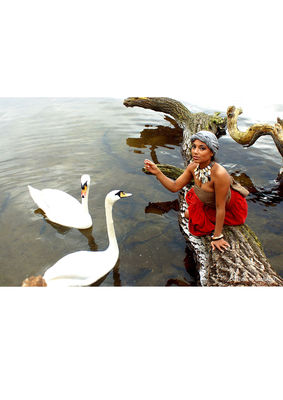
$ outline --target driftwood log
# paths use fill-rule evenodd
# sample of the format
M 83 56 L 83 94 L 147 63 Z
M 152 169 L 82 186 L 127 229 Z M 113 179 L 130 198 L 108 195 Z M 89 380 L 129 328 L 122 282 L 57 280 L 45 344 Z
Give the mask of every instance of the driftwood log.
M 248 147 L 255 143 L 256 140 L 261 136 L 266 135 L 270 135 L 273 139 L 276 146 L 282 157 L 283 157 L 283 120 L 277 117 L 277 122 L 274 126 L 267 124 L 255 124 L 243 132 L 239 130 L 237 124 L 238 120 L 238 116 L 242 114 L 242 108 L 235 108 L 234 106 L 230 106 L 227 110 L 227 128 L 232 138 L 237 142 Z
M 237 143 L 241 144 L 246 147 L 249 147 L 254 144 L 259 137 L 266 135 L 270 135 L 272 138 L 278 150 L 283 158 L 283 120 L 277 117 L 277 121 L 274 126 L 267 124 L 255 124 L 250 127 L 245 131 L 239 131 L 237 124 L 238 120 L 238 116 L 242 114 L 242 109 L 234 106 L 230 106 L 227 110 L 227 128 L 230 135 Z M 277 179 L 278 185 L 278 189 L 281 195 L 283 184 L 283 167 L 281 167 Z
M 202 286 L 283 286 L 283 280 L 273 269 L 269 263 L 264 253 L 260 242 L 253 231 L 246 224 L 238 226 L 224 226 L 223 232 L 231 247 L 223 253 L 216 250 L 212 253 L 209 236 L 200 237 L 196 237 L 190 234 L 187 221 L 184 216 L 187 205 L 185 199 L 186 192 L 190 189 L 186 187 L 179 192 L 179 212 L 178 217 L 179 225 L 189 247 L 193 252 L 200 276 L 200 282 Z M 218 137 L 226 132 L 227 119 L 221 117 L 219 112 L 212 115 L 208 115 L 204 113 L 192 113 L 181 103 L 173 99 L 162 97 L 132 97 L 124 100 L 125 107 L 132 107 L 136 106 L 168 114 L 172 116 L 183 131 L 183 140 L 181 144 L 181 151 L 184 161 L 184 168 L 190 161 L 190 138 L 193 133 L 203 129 L 212 131 Z M 175 180 L 183 171 L 172 166 L 166 166 L 162 165 L 162 170 L 166 175 Z

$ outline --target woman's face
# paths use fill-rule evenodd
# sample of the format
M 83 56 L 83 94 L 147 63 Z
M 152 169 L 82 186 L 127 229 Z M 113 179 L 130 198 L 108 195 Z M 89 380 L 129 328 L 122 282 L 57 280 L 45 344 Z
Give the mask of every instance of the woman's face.
M 198 163 L 200 164 L 204 164 L 208 163 L 209 164 L 211 159 L 213 155 L 213 153 L 204 142 L 199 141 L 201 140 L 196 139 L 192 144 L 191 151 L 193 160 Z

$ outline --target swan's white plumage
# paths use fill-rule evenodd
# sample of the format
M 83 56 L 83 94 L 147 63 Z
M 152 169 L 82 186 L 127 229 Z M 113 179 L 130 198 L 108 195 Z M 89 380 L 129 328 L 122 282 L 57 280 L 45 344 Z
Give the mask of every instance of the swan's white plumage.
M 43 277 L 46 282 L 48 287 L 51 286 L 87 286 L 95 282 L 107 274 L 116 264 L 119 254 L 110 255 L 107 251 L 98 251 L 94 252 L 88 251 L 80 251 L 69 254 L 62 258 L 49 269 L 45 273 Z
M 109 241 L 109 245 L 107 249 L 103 251 L 80 251 L 69 254 L 65 256 L 58 261 L 50 268 L 46 271 L 43 277 L 48 286 L 87 286 L 97 281 L 108 273 L 115 265 L 119 256 L 119 250 L 116 238 L 112 216 L 112 208 L 114 203 L 121 198 L 131 196 L 131 194 L 116 190 L 109 192 L 105 199 L 105 206 L 107 230 Z
M 32 198 L 39 208 L 43 210 L 47 218 L 51 221 L 64 226 L 82 229 L 86 229 L 92 226 L 92 219 L 88 210 L 88 199 L 90 180 L 89 175 L 82 175 L 81 180 L 81 185 L 86 184 L 86 191 L 82 196 L 82 203 L 67 193 L 56 189 L 48 189 L 38 190 L 29 185 L 28 186 L 29 191 Z

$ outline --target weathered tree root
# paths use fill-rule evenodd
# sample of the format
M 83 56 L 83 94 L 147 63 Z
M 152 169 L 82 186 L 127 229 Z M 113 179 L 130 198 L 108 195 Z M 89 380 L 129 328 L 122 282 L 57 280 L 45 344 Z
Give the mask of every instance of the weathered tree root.
M 184 214 L 187 207 L 185 196 L 189 188 L 185 188 L 179 192 L 179 208 L 180 210 L 178 215 L 179 225 L 189 247 L 194 253 L 195 260 L 198 266 L 200 275 L 200 281 L 202 286 L 283 286 L 283 280 L 271 267 L 263 251 L 260 243 L 254 232 L 247 225 L 233 226 L 225 226 L 223 232 L 231 246 L 230 250 L 228 250 L 222 253 L 217 250 L 212 253 L 209 236 L 200 237 L 196 237 L 191 234 L 188 229 L 188 224 Z M 185 167 L 191 158 L 187 150 L 190 148 L 190 136 L 194 133 L 202 129 L 210 130 L 215 133 L 223 132 L 225 126 L 223 118 L 219 123 L 214 122 L 213 130 L 208 123 L 212 117 L 204 114 L 200 118 L 198 114 L 193 114 L 180 103 L 172 99 L 163 98 L 128 98 L 123 103 L 128 107 L 132 107 L 137 106 L 157 111 L 166 113 L 174 117 L 179 126 L 183 129 L 182 156 L 183 154 Z M 175 179 L 174 176 L 173 167 L 167 168 L 163 166 L 163 173 L 168 172 L 168 176 Z
M 250 127 L 245 131 L 243 132 L 239 130 L 237 124 L 239 115 L 243 113 L 241 108 L 235 108 L 234 106 L 230 106 L 227 110 L 227 128 L 229 133 L 234 140 L 238 143 L 244 145 L 248 147 L 254 144 L 259 137 L 265 135 L 270 135 L 273 139 L 276 146 L 282 157 L 283 157 L 283 120 L 277 117 L 277 123 L 273 126 L 266 124 L 255 124 Z

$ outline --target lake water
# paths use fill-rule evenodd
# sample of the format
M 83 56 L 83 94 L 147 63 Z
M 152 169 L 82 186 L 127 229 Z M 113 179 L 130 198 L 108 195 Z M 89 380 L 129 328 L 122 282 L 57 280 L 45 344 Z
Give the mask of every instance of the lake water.
M 166 212 L 148 203 L 173 202 L 178 197 L 164 189 L 154 177 L 142 173 L 143 159 L 149 158 L 160 163 L 167 163 L 183 168 L 183 160 L 180 154 L 180 136 L 169 119 L 165 119 L 164 114 L 138 108 L 126 108 L 123 104 L 123 99 L 97 98 L 1 98 L 0 103 L 1 170 L 0 175 L 1 192 L 0 197 L 0 286 L 20 286 L 25 277 L 42 274 L 59 259 L 69 253 L 80 250 L 104 250 L 108 244 L 105 220 L 104 203 L 105 195 L 114 188 L 133 193 L 132 197 L 115 203 L 113 217 L 120 253 L 118 264 L 98 285 L 103 286 L 164 286 L 174 284 L 196 284 L 194 266 L 177 222 L 177 211 L 173 208 Z M 230 138 L 228 134 L 220 138 L 219 162 L 231 173 L 244 174 L 256 188 L 272 186 L 281 166 L 282 159 L 271 137 L 261 137 L 252 148 L 245 149 Z M 59 188 L 80 199 L 80 176 L 87 172 L 91 177 L 89 209 L 93 219 L 93 228 L 84 231 L 60 227 L 45 220 L 30 197 L 27 187 L 28 183 L 39 189 L 48 188 Z M 248 199 L 249 214 L 246 222 L 257 234 L 274 269 L 283 277 L 283 230 L 282 226 L 283 204 L 278 197 L 251 194 Z M 241 119 L 239 127 L 244 129 L 250 124 L 257 122 L 246 117 Z M 194 105 L 183 103 L 192 111 L 214 112 L 219 110 L 204 110 Z M 274 121 L 279 114 L 275 108 Z

